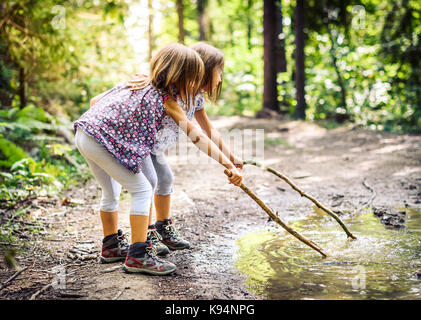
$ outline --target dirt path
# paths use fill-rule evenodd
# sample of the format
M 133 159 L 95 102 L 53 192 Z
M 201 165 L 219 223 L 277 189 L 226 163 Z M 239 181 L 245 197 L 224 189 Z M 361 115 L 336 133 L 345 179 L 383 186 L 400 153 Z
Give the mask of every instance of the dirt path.
M 22 240 L 27 250 L 17 256 L 18 264 L 29 267 L 11 284 L 0 292 L 0 299 L 28 299 L 36 292 L 49 284 L 55 284 L 37 295 L 37 299 L 260 299 L 246 289 L 245 277 L 235 270 L 236 239 L 250 229 L 275 227 L 264 212 L 240 189 L 228 183 L 222 167 L 215 162 L 209 165 L 201 164 L 192 166 L 168 157 L 175 176 L 172 213 L 179 230 L 192 244 L 192 249 L 179 252 L 172 252 L 167 258 L 179 267 L 174 276 L 156 277 L 126 274 L 119 268 L 119 264 L 102 265 L 97 262 L 102 235 L 97 207 L 100 191 L 92 181 L 85 186 L 76 188 L 49 204 L 45 198 L 34 201 L 32 215 L 44 224 L 47 228 L 33 239 Z M 372 206 L 379 206 L 393 210 L 405 206 L 421 210 L 421 136 L 399 135 L 348 128 L 340 128 L 328 131 L 313 124 L 298 122 L 281 122 L 273 120 L 260 120 L 236 117 L 214 117 L 215 128 L 264 128 L 267 139 L 265 146 L 265 164 L 272 166 L 291 178 L 304 190 L 326 204 L 344 212 L 353 212 L 371 198 L 371 192 L 361 183 L 364 179 L 377 193 Z M 286 221 L 307 213 L 312 210 L 312 203 L 301 197 L 287 185 L 268 173 L 263 173 L 259 168 L 247 166 L 244 172 L 244 184 L 254 191 Z M 127 194 L 120 204 L 121 229 L 129 231 L 129 218 L 127 213 L 130 203 Z M 69 250 L 75 246 L 86 253 L 84 262 L 68 256 Z M 13 273 L 2 263 L 0 267 L 0 280 L 4 283 Z M 61 201 L 67 197 L 71 199 L 70 203 L 62 206 Z

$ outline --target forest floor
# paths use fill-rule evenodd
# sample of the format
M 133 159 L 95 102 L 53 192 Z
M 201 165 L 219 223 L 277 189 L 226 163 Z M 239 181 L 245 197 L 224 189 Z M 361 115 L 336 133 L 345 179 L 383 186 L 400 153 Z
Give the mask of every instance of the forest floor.
M 261 299 L 246 288 L 246 276 L 239 273 L 235 266 L 236 240 L 249 229 L 274 227 L 265 212 L 239 188 L 229 184 L 221 166 L 215 162 L 194 165 L 178 162 L 176 157 L 167 157 L 175 177 L 172 201 L 172 216 L 180 233 L 191 243 L 191 249 L 171 253 L 165 258 L 177 265 L 177 271 L 171 276 L 153 276 L 125 274 L 120 263 L 98 264 L 98 258 L 101 248 L 102 231 L 97 210 L 100 192 L 94 181 L 70 190 L 59 199 L 38 198 L 33 200 L 31 216 L 41 223 L 45 230 L 35 235 L 28 233 L 29 238 L 20 240 L 22 248 L 16 257 L 18 265 L 28 268 L 0 292 L 0 299 L 131 299 Z M 358 128 L 344 127 L 328 130 L 315 124 L 298 121 L 288 122 L 271 119 L 253 119 L 242 117 L 212 117 L 216 129 L 264 129 L 266 137 L 264 163 L 287 175 L 302 189 L 327 205 L 344 212 L 354 212 L 371 198 L 372 192 L 362 184 L 364 180 L 376 193 L 372 206 L 393 213 L 401 206 L 421 210 L 421 137 L 416 135 L 401 135 Z M 253 191 L 270 207 L 278 211 L 281 217 L 286 220 L 312 210 L 312 204 L 276 177 L 254 166 L 245 166 L 243 183 Z M 120 204 L 120 227 L 125 232 L 130 231 L 128 210 L 130 206 L 129 196 L 124 194 Z M 6 282 L 15 272 L 0 261 L 0 283 Z

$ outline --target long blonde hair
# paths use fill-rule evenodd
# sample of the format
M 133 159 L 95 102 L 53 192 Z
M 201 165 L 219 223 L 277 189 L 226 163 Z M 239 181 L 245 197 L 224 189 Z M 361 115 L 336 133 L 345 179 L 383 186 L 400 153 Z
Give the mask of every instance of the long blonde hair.
M 158 51 L 152 58 L 150 62 L 150 73 L 148 77 L 136 78 L 128 81 L 133 90 L 141 89 L 151 84 L 157 89 L 161 90 L 165 94 L 172 95 L 171 85 L 175 85 L 180 93 L 188 111 L 194 102 L 194 97 L 200 92 L 205 68 L 202 60 L 197 52 L 179 43 L 173 43 L 167 45 Z
M 215 89 L 210 88 L 214 80 L 213 77 L 214 76 L 213 72 L 215 68 L 221 68 L 221 71 L 223 71 L 224 65 L 224 54 L 218 49 L 204 42 L 198 42 L 193 45 L 190 48 L 197 52 L 202 60 L 204 64 L 205 70 L 203 79 L 201 87 L 206 89 L 207 94 L 209 98 L 213 101 L 217 99 L 220 93 L 222 85 L 222 81 Z

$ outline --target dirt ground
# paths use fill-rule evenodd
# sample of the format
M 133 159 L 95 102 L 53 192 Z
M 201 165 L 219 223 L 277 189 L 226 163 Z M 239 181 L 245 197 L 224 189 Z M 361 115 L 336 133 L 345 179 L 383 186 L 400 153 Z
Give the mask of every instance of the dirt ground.
M 42 232 L 20 240 L 17 261 L 21 267 L 28 267 L 12 283 L 0 291 L 0 299 L 144 299 L 262 299 L 246 289 L 245 276 L 237 272 L 235 266 L 236 241 L 244 232 L 257 227 L 263 229 L 275 226 L 262 209 L 239 188 L 228 183 L 222 167 L 214 161 L 210 163 L 189 164 L 178 161 L 176 157 L 168 156 L 175 177 L 172 204 L 172 216 L 180 233 L 191 243 L 191 249 L 171 253 L 165 258 L 177 265 L 177 271 L 171 276 L 151 276 L 126 274 L 121 269 L 121 263 L 98 264 L 102 235 L 98 207 L 100 191 L 94 181 L 70 190 L 59 199 L 34 199 L 32 216 L 45 227 Z M 217 129 L 264 129 L 266 137 L 264 163 L 290 177 L 298 186 L 321 202 L 345 213 L 353 214 L 371 198 L 372 192 L 363 184 L 363 180 L 377 193 L 372 204 L 393 211 L 403 206 L 421 210 L 421 137 L 416 135 L 399 135 L 349 127 L 327 130 L 314 124 L 298 121 L 288 122 L 240 117 L 213 117 L 212 122 Z M 313 204 L 277 178 L 255 166 L 245 166 L 243 183 L 253 191 L 270 207 L 277 211 L 284 221 L 310 212 Z M 120 228 L 129 233 L 129 216 L 130 198 L 124 193 L 120 205 Z M 0 282 L 3 283 L 15 273 L 2 261 L 0 265 Z

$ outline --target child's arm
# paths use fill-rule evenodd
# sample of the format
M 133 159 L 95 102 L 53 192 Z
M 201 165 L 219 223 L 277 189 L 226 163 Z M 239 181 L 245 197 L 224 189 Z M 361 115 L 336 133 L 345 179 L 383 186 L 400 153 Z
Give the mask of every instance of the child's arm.
M 165 103 L 165 110 L 168 115 L 170 115 L 177 124 L 200 150 L 217 161 L 232 172 L 232 176 L 228 178 L 230 182 L 238 186 L 241 184 L 242 178 L 241 174 L 237 170 L 230 160 L 219 150 L 217 146 L 190 121 L 186 117 L 185 113 L 173 98 L 168 98 Z
M 213 127 L 206 113 L 204 107 L 202 109 L 195 111 L 195 117 L 201 128 L 205 131 L 207 135 L 219 148 L 230 160 L 238 168 L 243 168 L 243 161 L 235 156 L 224 142 L 218 131 Z

